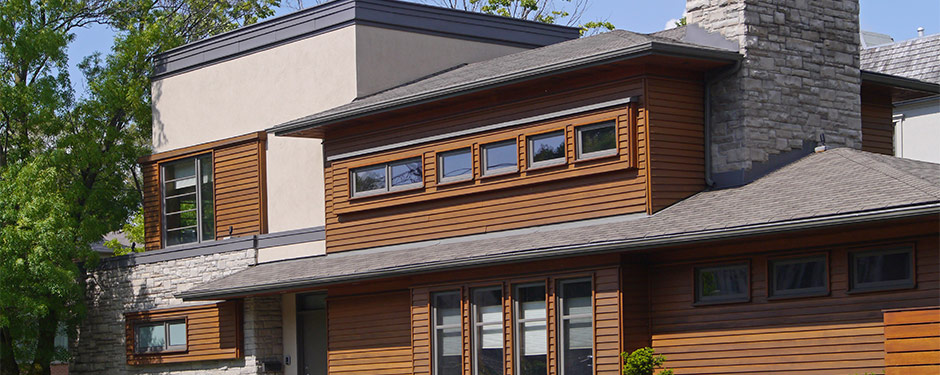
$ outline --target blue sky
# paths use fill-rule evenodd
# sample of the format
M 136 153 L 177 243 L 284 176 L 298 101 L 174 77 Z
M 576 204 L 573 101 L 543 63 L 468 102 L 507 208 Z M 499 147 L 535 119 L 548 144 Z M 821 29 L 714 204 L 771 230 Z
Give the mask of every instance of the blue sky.
M 862 30 L 884 33 L 890 35 L 897 41 L 910 39 L 917 36 L 916 27 L 924 27 L 927 35 L 940 33 L 940 0 L 905 0 L 901 1 L 873 0 L 860 0 L 860 22 Z M 663 30 L 669 20 L 681 17 L 685 7 L 686 0 L 590 0 L 590 5 L 581 21 L 598 20 L 606 20 L 613 23 L 617 28 L 646 33 Z M 69 47 L 70 73 L 72 83 L 79 95 L 85 91 L 85 85 L 76 65 L 85 57 L 97 51 L 106 54 L 111 46 L 112 32 L 103 26 L 93 26 L 77 31 L 75 42 Z M 278 15 L 289 13 L 291 9 L 279 9 Z M 308 4 L 314 4 L 314 0 L 304 0 Z

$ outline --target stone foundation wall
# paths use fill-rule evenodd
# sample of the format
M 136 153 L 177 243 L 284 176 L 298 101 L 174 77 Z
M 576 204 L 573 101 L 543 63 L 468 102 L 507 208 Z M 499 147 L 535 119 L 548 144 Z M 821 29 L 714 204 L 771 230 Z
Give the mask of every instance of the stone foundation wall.
M 248 249 L 111 269 L 97 270 L 88 277 L 87 316 L 80 328 L 77 342 L 72 343 L 71 352 L 74 358 L 70 367 L 70 374 L 258 374 L 261 359 L 279 359 L 282 346 L 280 300 L 279 296 L 248 298 L 244 302 L 244 359 L 204 361 L 159 365 L 130 366 L 126 364 L 124 314 L 128 312 L 201 304 L 207 302 L 184 302 L 174 296 L 199 284 L 243 270 L 255 263 L 256 250 Z
M 771 155 L 802 148 L 805 141 L 815 142 L 823 132 L 829 145 L 861 148 L 858 1 L 814 0 L 689 0 L 686 7 L 688 24 L 697 24 L 707 30 L 719 32 L 730 40 L 738 42 L 745 57 L 739 72 L 712 86 L 712 141 L 713 173 L 752 169 L 756 163 L 766 163 Z

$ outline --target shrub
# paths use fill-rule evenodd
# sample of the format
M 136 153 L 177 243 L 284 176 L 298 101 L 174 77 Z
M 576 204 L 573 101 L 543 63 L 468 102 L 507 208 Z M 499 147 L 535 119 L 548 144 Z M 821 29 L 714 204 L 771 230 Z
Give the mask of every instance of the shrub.
M 653 348 L 646 347 L 637 350 L 629 354 L 625 353 L 621 353 L 622 365 L 622 375 L 653 375 L 657 368 L 662 368 L 658 375 L 673 375 L 673 371 L 665 368 L 662 366 L 666 359 L 663 355 L 655 355 Z

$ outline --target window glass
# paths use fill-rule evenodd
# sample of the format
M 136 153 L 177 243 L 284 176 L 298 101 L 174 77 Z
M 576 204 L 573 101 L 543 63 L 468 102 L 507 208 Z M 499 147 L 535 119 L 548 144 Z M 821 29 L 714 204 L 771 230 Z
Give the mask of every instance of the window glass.
M 501 374 L 504 363 L 503 350 L 503 321 L 502 288 L 496 287 L 492 288 L 475 289 L 472 293 L 474 334 L 473 341 L 474 348 L 473 363 L 473 372 L 478 375 Z
M 583 158 L 615 153 L 616 149 L 616 124 L 614 120 L 601 123 L 582 126 L 576 128 L 578 143 L 578 159 Z
M 507 172 L 516 168 L 517 162 L 516 142 L 513 140 L 494 143 L 483 146 L 484 175 L 498 173 Z
M 174 322 L 168 323 L 168 346 L 186 346 L 186 325 L 184 321 Z
M 516 346 L 518 363 L 517 370 L 517 375 L 543 375 L 547 373 L 547 335 L 546 304 L 546 289 L 544 284 L 518 286 L 515 291 L 516 305 L 515 325 L 518 333 Z
M 436 293 L 431 297 L 434 311 L 433 331 L 434 339 L 434 375 L 461 375 L 461 335 L 460 300 L 459 294 L 455 292 L 446 292 L 444 293 Z
M 851 254 L 853 289 L 859 288 L 864 289 L 876 289 L 913 286 L 912 251 L 908 248 L 856 252 Z
M 711 267 L 704 267 L 696 270 L 696 280 L 697 284 L 696 289 L 698 302 L 725 302 L 747 300 L 749 296 L 748 285 L 748 268 L 747 264 L 738 264 L 734 265 Z
M 164 164 L 164 180 L 168 181 L 186 178 L 194 178 L 196 173 L 195 159 L 184 159 L 182 160 Z
M 464 177 L 470 177 L 472 174 L 472 156 L 470 147 L 463 149 L 445 152 L 439 154 L 439 160 L 440 178 L 442 181 L 447 180 L 455 180 Z
M 561 311 L 560 317 L 562 325 L 561 330 L 560 356 L 562 373 L 568 375 L 589 375 L 593 373 L 593 334 L 592 330 L 593 310 L 591 301 L 593 294 L 590 280 L 581 280 L 577 281 L 563 281 L 559 284 Z
M 422 171 L 420 159 L 416 158 L 390 164 L 391 182 L 391 187 L 398 187 L 422 183 Z
M 163 323 L 156 325 L 144 325 L 138 326 L 135 338 L 137 346 L 138 352 L 155 351 L 163 350 L 166 342 L 165 331 Z
M 379 165 L 370 167 L 360 168 L 353 171 L 354 179 L 354 193 L 359 193 L 384 190 L 386 189 L 386 169 L 385 165 Z
M 202 237 L 204 240 L 215 239 L 214 205 L 213 168 L 211 160 L 211 156 L 207 155 L 200 158 L 201 194 L 200 198 L 202 213 Z
M 170 246 L 214 239 L 214 203 L 212 165 L 211 154 L 168 163 L 162 164 L 163 190 L 163 225 L 165 236 L 165 245 Z
M 772 260 L 769 267 L 771 274 L 771 295 L 780 296 L 822 293 L 828 291 L 827 270 L 826 256 L 815 256 L 807 258 Z
M 564 162 L 565 154 L 565 137 L 563 131 L 549 133 L 528 137 L 529 143 L 529 160 L 530 166 L 553 164 Z
M 166 246 L 172 246 L 182 244 L 190 243 L 198 241 L 198 235 L 196 227 L 190 227 L 186 228 L 179 228 L 166 231 Z

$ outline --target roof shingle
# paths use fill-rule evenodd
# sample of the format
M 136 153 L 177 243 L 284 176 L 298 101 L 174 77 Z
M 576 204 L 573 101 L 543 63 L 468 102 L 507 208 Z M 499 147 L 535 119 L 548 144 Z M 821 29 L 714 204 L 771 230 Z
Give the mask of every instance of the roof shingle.
M 881 73 L 905 77 L 933 83 L 940 83 L 940 34 L 935 34 L 896 43 L 863 49 L 860 53 L 861 63 L 861 69 Z

